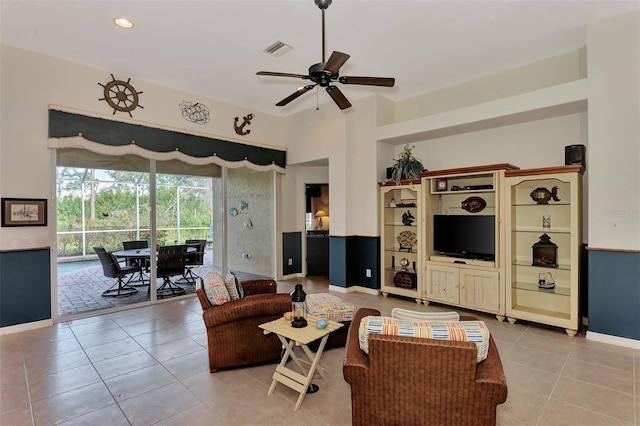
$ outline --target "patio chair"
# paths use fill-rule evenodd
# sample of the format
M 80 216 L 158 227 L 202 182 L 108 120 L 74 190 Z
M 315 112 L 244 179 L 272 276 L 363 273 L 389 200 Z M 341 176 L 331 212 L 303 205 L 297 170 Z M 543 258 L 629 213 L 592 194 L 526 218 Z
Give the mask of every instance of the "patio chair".
M 185 289 L 171 282 L 171 277 L 176 276 L 183 276 L 185 272 L 186 255 L 182 245 L 174 245 L 172 246 L 161 246 L 158 251 L 157 268 L 157 278 L 163 278 L 164 282 L 157 289 L 157 293 L 158 297 L 165 297 L 181 295 L 185 293 Z
M 114 297 L 129 296 L 138 292 L 138 290 L 123 282 L 123 278 L 130 274 L 134 274 L 141 271 L 140 265 L 121 266 L 117 259 L 110 253 L 105 250 L 104 247 L 93 247 L 102 265 L 104 276 L 111 278 L 117 278 L 117 282 L 111 287 L 103 292 L 101 296 L 108 297 Z
M 150 263 L 149 259 L 135 258 L 126 258 L 126 265 L 129 266 L 139 265 L 142 268 L 137 279 L 132 278 L 129 282 L 131 283 L 136 282 L 141 282 L 137 285 L 145 285 L 149 284 L 149 277 L 145 276 L 144 272 L 149 272 Z M 148 241 L 144 240 L 137 240 L 133 241 L 123 241 L 123 249 L 126 250 L 139 249 L 148 248 Z
M 193 272 L 193 268 L 204 264 L 204 251 L 206 243 L 206 240 L 188 239 L 183 247 L 193 247 L 197 251 L 186 254 L 186 267 L 183 275 L 183 279 L 177 281 L 178 283 L 185 284 L 195 285 L 197 279 L 201 277 Z

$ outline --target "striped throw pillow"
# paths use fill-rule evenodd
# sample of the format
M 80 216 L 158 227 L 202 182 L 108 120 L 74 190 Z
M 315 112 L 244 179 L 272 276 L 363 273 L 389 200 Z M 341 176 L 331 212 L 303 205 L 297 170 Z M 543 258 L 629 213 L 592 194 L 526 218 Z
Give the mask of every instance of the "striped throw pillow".
M 208 272 L 203 279 L 203 289 L 210 302 L 214 305 L 221 305 L 231 300 L 223 278 L 218 272 Z
M 490 333 L 484 321 L 422 321 L 400 320 L 388 317 L 374 316 L 367 316 L 362 319 L 359 328 L 359 338 L 360 348 L 368 354 L 368 334 L 382 334 L 435 339 L 436 340 L 466 341 L 475 343 L 477 347 L 477 363 L 487 358 Z
M 238 292 L 236 283 L 236 279 L 234 274 L 230 272 L 228 272 L 225 278 L 225 285 L 226 287 L 231 300 L 237 300 L 241 298 Z

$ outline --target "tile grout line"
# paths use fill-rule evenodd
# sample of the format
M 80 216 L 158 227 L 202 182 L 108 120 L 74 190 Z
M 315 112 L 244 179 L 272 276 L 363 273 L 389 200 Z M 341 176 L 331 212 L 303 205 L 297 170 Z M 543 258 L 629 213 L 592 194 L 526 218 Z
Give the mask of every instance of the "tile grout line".
M 29 378 L 26 365 L 25 350 L 23 343 L 24 343 L 24 340 L 21 336 L 21 346 L 22 346 L 21 350 L 23 369 L 24 371 L 25 383 L 27 390 L 27 394 L 29 402 L 29 406 L 32 424 L 32 426 L 36 425 L 35 421 L 35 417 L 32 398 L 31 395 L 31 391 L 29 382 Z
M 106 384 L 104 379 L 97 369 L 95 365 L 93 360 L 88 355 L 84 346 L 78 339 L 78 337 L 73 329 L 69 323 L 68 325 L 70 329 L 91 365 L 94 369 L 100 380 L 103 385 L 109 393 L 113 401 L 129 424 L 131 426 L 132 424 L 130 420 L 126 415 L 120 406 L 118 402 L 114 396 L 110 388 Z M 105 406 L 97 409 L 88 413 L 83 414 L 74 418 L 76 418 L 92 413 L 107 407 L 109 407 Z M 121 329 L 122 329 L 118 323 L 114 321 L 115 324 Z M 128 335 L 125 330 L 121 330 L 124 332 Z M 113 321 L 110 317 L 109 319 Z
M 572 341 L 571 347 L 566 356 L 562 367 L 558 373 L 557 378 L 550 392 L 545 405 L 541 412 L 536 425 L 540 425 L 540 424 L 545 413 L 546 412 L 552 397 L 555 391 L 562 376 L 563 371 L 564 371 L 569 359 L 569 357 L 575 346 L 575 341 Z

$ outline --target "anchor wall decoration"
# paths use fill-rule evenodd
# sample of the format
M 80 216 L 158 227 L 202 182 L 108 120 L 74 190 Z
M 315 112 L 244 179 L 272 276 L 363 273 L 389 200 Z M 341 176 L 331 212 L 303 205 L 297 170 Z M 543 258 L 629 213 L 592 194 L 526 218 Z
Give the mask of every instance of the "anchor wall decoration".
M 249 129 L 245 131 L 244 128 L 245 126 L 249 125 L 254 116 L 252 113 L 251 113 L 246 116 L 243 117 L 243 122 L 239 127 L 238 124 L 239 118 L 235 116 L 234 128 L 235 132 L 239 135 L 245 135 L 249 134 L 251 130 Z

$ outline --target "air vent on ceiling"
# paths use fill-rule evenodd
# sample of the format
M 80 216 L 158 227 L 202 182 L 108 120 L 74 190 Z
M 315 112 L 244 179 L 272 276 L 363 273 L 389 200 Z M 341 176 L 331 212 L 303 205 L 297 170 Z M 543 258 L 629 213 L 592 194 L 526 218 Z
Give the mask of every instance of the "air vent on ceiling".
M 276 41 L 271 45 L 264 49 L 263 52 L 278 57 L 283 55 L 288 52 L 294 48 L 292 46 L 284 42 L 280 41 Z

